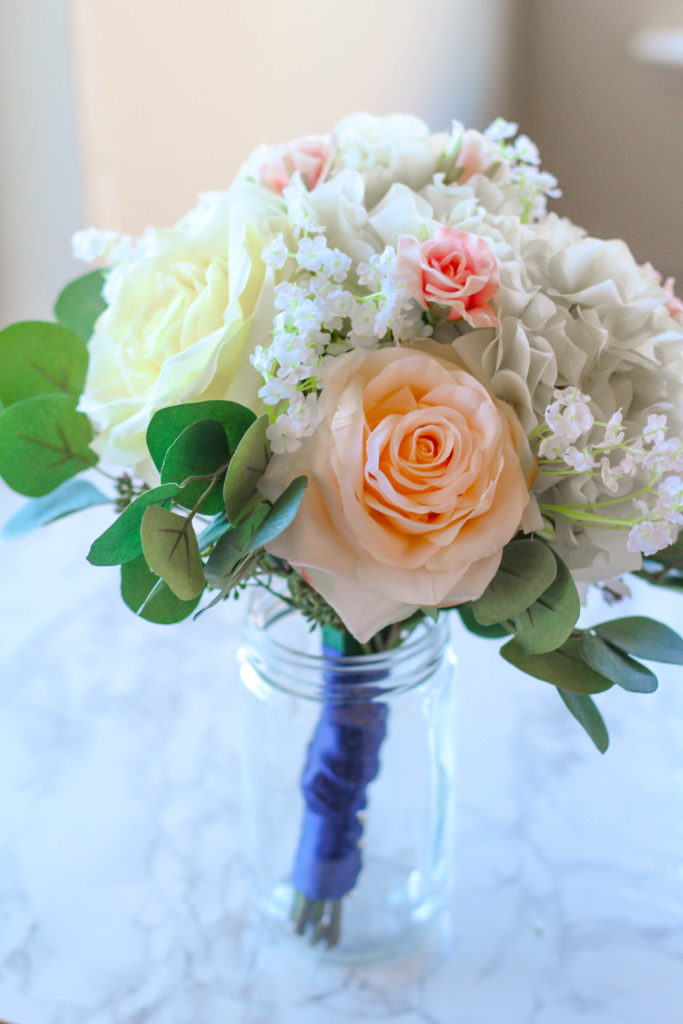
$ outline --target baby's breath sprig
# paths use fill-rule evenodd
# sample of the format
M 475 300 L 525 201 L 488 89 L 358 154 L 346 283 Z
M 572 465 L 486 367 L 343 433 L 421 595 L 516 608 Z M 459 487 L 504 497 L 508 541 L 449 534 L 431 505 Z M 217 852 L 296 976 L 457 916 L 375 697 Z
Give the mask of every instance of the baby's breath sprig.
M 683 470 L 683 439 L 666 437 L 668 427 L 666 414 L 650 414 L 645 426 L 639 434 L 626 438 L 620 409 L 606 422 L 595 420 L 589 406 L 590 398 L 575 387 L 554 390 L 554 400 L 546 409 L 545 422 L 534 431 L 532 437 L 538 444 L 538 468 L 543 477 L 567 478 L 573 472 L 586 478 L 597 477 L 613 498 L 570 504 L 539 502 L 540 511 L 551 518 L 558 516 L 588 526 L 613 529 L 628 529 L 627 550 L 648 556 L 672 544 L 683 521 L 683 479 L 677 474 Z M 573 444 L 581 438 L 586 442 L 580 448 Z M 602 438 L 596 436 L 597 430 L 603 430 Z
M 288 278 L 275 287 L 275 316 L 270 346 L 258 346 L 250 359 L 265 381 L 258 394 L 266 405 L 277 408 L 267 432 L 273 453 L 295 452 L 303 438 L 312 434 L 319 422 L 318 399 L 321 388 L 321 371 L 327 360 L 357 348 L 372 349 L 430 335 L 433 327 L 396 273 L 397 252 L 390 246 L 357 266 L 351 276 L 352 258 L 340 250 L 329 246 L 322 228 L 312 223 L 308 213 L 307 228 L 296 231 L 296 248 L 291 252 L 280 234 L 263 249 L 262 259 L 274 272 L 286 270 Z

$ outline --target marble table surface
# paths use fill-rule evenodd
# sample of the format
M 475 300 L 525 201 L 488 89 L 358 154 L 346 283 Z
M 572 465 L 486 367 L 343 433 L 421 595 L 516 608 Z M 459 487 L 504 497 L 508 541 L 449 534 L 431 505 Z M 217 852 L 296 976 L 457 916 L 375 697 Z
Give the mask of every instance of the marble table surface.
M 353 969 L 315 962 L 292 943 L 273 939 L 251 917 L 243 886 L 234 708 L 237 683 L 233 666 L 242 609 L 233 605 L 170 629 L 138 621 L 119 601 L 117 570 L 95 569 L 84 561 L 90 541 L 109 521 L 108 511 L 97 509 L 16 541 L 0 545 L 0 1020 L 20 1024 L 330 1024 L 354 1020 L 400 1024 L 679 1024 L 683 1019 L 683 670 L 663 668 L 657 694 L 643 696 L 611 691 L 597 699 L 610 728 L 611 749 L 601 758 L 566 712 L 553 689 L 504 667 L 492 645 L 452 631 L 460 662 L 458 686 L 458 831 L 452 929 L 407 958 Z M 639 585 L 620 611 L 656 614 L 671 625 L 683 626 L 683 601 Z M 1 489 L 0 517 L 3 521 L 22 501 Z M 595 621 L 610 614 L 593 601 L 585 613 Z

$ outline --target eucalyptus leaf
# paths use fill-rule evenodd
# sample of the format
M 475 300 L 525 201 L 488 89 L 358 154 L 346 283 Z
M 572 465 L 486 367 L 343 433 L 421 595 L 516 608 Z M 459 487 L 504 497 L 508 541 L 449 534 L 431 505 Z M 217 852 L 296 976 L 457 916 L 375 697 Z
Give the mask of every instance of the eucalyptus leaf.
M 231 590 L 238 586 L 251 573 L 253 566 L 258 559 L 257 555 L 251 554 L 239 562 L 223 583 L 219 591 L 208 604 L 207 604 L 193 617 L 196 619 L 227 597 Z
M 143 556 L 141 555 L 121 566 L 121 592 L 124 602 L 134 613 L 151 622 L 162 624 L 172 624 L 187 618 L 195 609 L 199 601 L 199 596 L 189 601 L 180 600 L 157 575 L 151 572 Z
M 76 411 L 76 399 L 64 394 L 47 394 L 24 400 L 8 407 L 0 413 L 0 474 L 11 488 L 30 497 L 40 497 L 55 489 L 66 480 L 97 463 L 97 455 L 88 447 L 92 437 L 92 428 L 87 416 Z
M 650 660 L 678 664 L 683 664 L 683 638 L 668 626 L 647 617 L 633 616 L 605 622 L 594 627 L 594 631 L 602 639 L 625 653 Z
M 213 587 L 224 588 L 228 582 L 235 569 L 253 550 L 251 543 L 254 536 L 261 524 L 270 512 L 270 506 L 264 502 L 255 508 L 249 519 L 230 529 L 222 535 L 216 544 L 205 565 L 205 577 L 209 585 Z
M 221 512 L 213 518 L 211 522 L 206 526 L 198 536 L 198 544 L 201 552 L 205 551 L 217 541 L 231 526 L 224 512 Z
M 544 543 L 537 540 L 525 539 L 511 542 L 503 549 L 501 562 L 497 572 L 482 595 L 472 603 L 472 609 L 478 621 L 483 625 L 490 625 L 514 618 L 535 602 L 550 586 L 557 574 L 557 564 L 551 549 Z
M 560 647 L 569 637 L 578 619 L 580 611 L 580 599 L 572 575 L 562 560 L 553 552 L 556 561 L 557 575 L 551 584 L 535 602 L 511 621 L 518 641 L 530 653 L 545 653 Z
M 252 538 L 249 549 L 253 551 L 264 545 L 284 531 L 294 518 L 301 502 L 308 481 L 305 476 L 300 476 L 293 479 L 283 493 L 276 499 L 267 515 Z
M 189 520 L 158 505 L 152 505 L 145 510 L 142 519 L 141 534 L 143 554 L 151 571 L 162 578 L 180 600 L 190 601 L 200 595 L 206 584 L 196 536 Z
M 72 513 L 92 506 L 110 503 L 110 499 L 91 482 L 79 479 L 69 479 L 47 495 L 30 500 L 9 519 L 2 529 L 2 536 L 6 539 L 14 539 Z
M 564 690 L 558 687 L 558 693 L 570 712 L 584 729 L 599 751 L 605 753 L 609 745 L 609 739 L 607 729 L 600 713 L 593 700 L 586 694 Z
M 176 501 L 189 509 L 197 509 L 201 514 L 214 515 L 223 511 L 222 485 L 225 472 L 224 467 L 210 492 L 199 505 L 200 499 L 211 482 L 210 477 L 229 462 L 229 449 L 225 429 L 217 421 L 208 419 L 192 423 L 179 435 L 167 451 L 161 470 L 161 482 L 181 484 L 192 477 L 200 477 L 180 488 Z
M 154 414 L 147 429 L 146 440 L 148 449 L 157 469 L 161 470 L 167 451 L 185 429 L 194 423 L 204 420 L 216 420 L 225 430 L 230 452 L 234 452 L 243 435 L 256 418 L 253 412 L 244 406 L 234 402 L 221 400 L 210 400 L 201 402 L 180 404 L 160 409 Z
M 624 689 L 632 692 L 651 693 L 657 689 L 658 681 L 656 675 L 638 662 L 609 644 L 590 631 L 585 631 L 579 641 L 582 657 L 594 669 Z
M 165 484 L 145 492 L 137 497 L 104 532 L 93 543 L 87 557 L 91 564 L 99 566 L 122 564 L 136 558 L 142 554 L 141 525 L 145 510 L 152 505 L 166 507 L 181 489 L 175 484 Z
M 61 393 L 77 398 L 83 389 L 88 365 L 88 352 L 84 341 L 72 331 L 58 324 L 36 321 L 28 321 L 13 324 L 0 332 L 0 397 L 6 407 L 38 395 Z
M 72 331 L 85 341 L 91 337 L 96 320 L 107 307 L 102 292 L 106 278 L 106 272 L 100 268 L 81 276 L 68 284 L 59 295 L 55 304 L 54 311 L 57 321 Z
M 556 650 L 540 654 L 530 654 L 515 638 L 501 648 L 500 653 L 504 659 L 526 674 L 553 684 L 560 688 L 583 694 L 600 692 L 610 688 L 613 684 L 611 680 L 597 672 L 585 662 L 580 651 L 578 639 L 572 637 Z
M 265 471 L 270 457 L 270 450 L 266 434 L 270 419 L 268 415 L 263 415 L 252 424 L 242 437 L 230 461 L 223 487 L 224 505 L 230 522 L 235 525 L 248 514 L 257 492 L 257 486 Z
M 466 628 L 475 635 L 490 639 L 498 639 L 509 635 L 511 631 L 503 625 L 495 623 L 491 625 L 485 626 L 478 622 L 472 610 L 470 601 L 469 602 L 456 606 L 456 610 Z

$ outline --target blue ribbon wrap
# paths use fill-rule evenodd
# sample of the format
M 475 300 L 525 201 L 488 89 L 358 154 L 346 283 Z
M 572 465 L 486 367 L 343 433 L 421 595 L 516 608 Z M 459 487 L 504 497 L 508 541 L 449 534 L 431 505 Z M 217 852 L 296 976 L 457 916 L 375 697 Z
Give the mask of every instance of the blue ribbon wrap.
M 341 669 L 325 674 L 325 688 L 331 699 L 325 702 L 310 745 L 300 783 L 306 807 L 293 873 L 293 887 L 313 900 L 338 900 L 354 887 L 362 865 L 359 843 L 363 830 L 358 814 L 367 804 L 367 786 L 379 773 L 379 751 L 385 735 L 388 710 L 386 704 L 371 700 L 363 700 L 346 703 L 343 699 L 343 686 L 374 681 L 383 677 L 384 672 L 352 673 Z M 323 644 L 324 657 L 342 660 L 338 650 Z

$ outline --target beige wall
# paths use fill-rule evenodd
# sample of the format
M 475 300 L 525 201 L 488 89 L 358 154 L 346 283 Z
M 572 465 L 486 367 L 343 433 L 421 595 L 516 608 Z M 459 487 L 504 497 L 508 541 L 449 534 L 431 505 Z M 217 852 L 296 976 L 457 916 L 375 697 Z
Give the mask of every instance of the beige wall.
M 302 134 L 327 130 L 341 117 L 361 108 L 381 113 L 397 110 L 412 111 L 439 128 L 455 116 L 477 125 L 487 122 L 504 105 L 508 90 L 510 13 L 515 0 L 331 0 L 71 0 L 75 71 L 84 155 L 88 217 L 100 226 L 139 231 L 149 223 L 170 223 L 191 205 L 200 190 L 225 187 L 248 152 L 261 141 L 279 141 Z
M 681 172 L 683 165 L 683 73 L 639 66 L 628 55 L 628 40 L 636 29 L 683 22 L 683 0 L 578 0 L 350 0 L 343 6 L 335 0 L 277 0 L 0 0 L 0 325 L 13 319 L 46 316 L 59 287 L 82 269 L 70 259 L 69 235 L 90 222 L 131 230 L 172 221 L 193 202 L 198 190 L 225 186 L 246 152 L 256 143 L 328 128 L 337 118 L 355 109 L 415 110 L 435 128 L 454 115 L 480 127 L 497 112 L 516 118 L 541 147 L 547 166 L 559 176 L 565 192 L 563 210 L 598 234 L 626 236 L 638 254 L 683 279 Z M 66 8 L 70 17 L 88 203 L 83 213 L 70 78 Z M 522 59 L 511 68 L 517 37 L 523 44 Z
M 597 235 L 626 237 L 640 260 L 649 260 L 667 274 L 676 274 L 681 292 L 683 285 L 683 68 L 667 69 L 639 64 L 630 54 L 630 42 L 636 31 L 651 27 L 680 27 L 683 23 L 683 0 L 567 0 L 530 0 L 519 5 L 526 50 L 525 74 L 519 78 L 525 90 L 517 112 L 525 128 L 539 146 L 546 166 L 559 177 L 565 196 L 559 208 Z
M 80 271 L 70 256 L 70 234 L 82 225 L 83 217 L 69 70 L 64 0 L 0 0 L 0 327 L 12 320 L 49 317 L 52 301 L 63 284 Z

